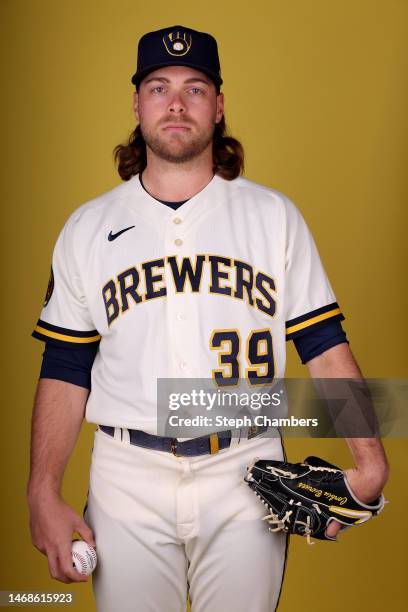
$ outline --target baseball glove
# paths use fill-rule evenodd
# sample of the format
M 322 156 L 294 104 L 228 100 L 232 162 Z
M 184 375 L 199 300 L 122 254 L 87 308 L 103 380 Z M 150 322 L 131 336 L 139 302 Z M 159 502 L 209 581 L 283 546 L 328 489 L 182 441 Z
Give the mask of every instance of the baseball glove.
M 266 506 L 269 512 L 264 518 L 270 525 L 270 531 L 282 531 L 306 537 L 309 544 L 314 544 L 310 541 L 311 537 L 319 539 L 336 540 L 325 535 L 326 528 L 334 519 L 343 525 L 342 529 L 355 525 L 360 525 L 381 512 L 385 502 L 383 495 L 369 504 L 361 503 L 352 492 L 342 470 L 320 458 L 311 456 L 302 463 L 289 463 L 281 461 L 255 459 L 248 469 L 245 481 Z

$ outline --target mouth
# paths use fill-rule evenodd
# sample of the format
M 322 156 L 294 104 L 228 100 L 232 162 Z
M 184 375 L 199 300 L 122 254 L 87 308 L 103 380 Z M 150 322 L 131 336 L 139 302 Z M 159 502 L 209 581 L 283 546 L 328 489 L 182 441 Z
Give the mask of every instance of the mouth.
M 191 129 L 190 126 L 183 124 L 168 124 L 163 127 L 163 130 L 168 131 L 180 131 L 189 130 Z

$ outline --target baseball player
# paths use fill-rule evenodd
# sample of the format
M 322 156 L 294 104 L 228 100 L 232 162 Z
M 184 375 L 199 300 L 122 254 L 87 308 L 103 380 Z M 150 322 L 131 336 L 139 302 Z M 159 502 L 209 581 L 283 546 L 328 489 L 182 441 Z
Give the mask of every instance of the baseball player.
M 277 606 L 283 578 L 288 538 L 281 531 L 266 538 L 262 507 L 242 479 L 252 458 L 284 459 L 281 438 L 269 436 L 266 427 L 221 428 L 183 440 L 158 433 L 157 379 L 211 379 L 216 387 L 227 387 L 244 378 L 250 386 L 269 384 L 285 375 L 285 342 L 292 339 L 313 377 L 361 377 L 340 322 L 344 318 L 320 260 L 315 243 L 298 209 L 285 195 L 242 178 L 243 152 L 240 142 L 226 135 L 221 75 L 216 41 L 212 36 L 180 25 L 145 34 L 139 42 L 133 106 L 138 125 L 127 143 L 115 149 L 122 184 L 78 208 L 67 221 L 56 243 L 46 300 L 33 335 L 46 343 L 33 416 L 31 466 L 28 493 L 33 544 L 47 556 L 51 575 L 64 583 L 85 580 L 72 569 L 70 553 L 72 535 L 75 531 L 98 550 L 98 566 L 92 578 L 98 612 L 183 611 L 189 590 L 193 612 L 271 612 Z M 60 492 L 63 474 L 84 419 L 96 425 L 87 504 L 83 519 L 65 503 Z M 379 440 L 349 440 L 355 464 L 348 478 L 356 494 L 366 502 L 378 496 L 387 478 L 387 463 Z M 329 525 L 334 537 L 340 525 Z

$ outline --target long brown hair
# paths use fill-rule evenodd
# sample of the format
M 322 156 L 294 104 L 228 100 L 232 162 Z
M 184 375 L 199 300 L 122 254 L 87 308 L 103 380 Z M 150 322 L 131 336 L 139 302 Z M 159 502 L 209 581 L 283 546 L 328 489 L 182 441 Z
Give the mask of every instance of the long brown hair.
M 214 173 L 227 180 L 232 180 L 242 174 L 244 167 L 244 151 L 240 142 L 236 139 L 229 135 L 224 116 L 221 120 L 215 127 L 213 141 L 213 151 Z M 139 124 L 130 135 L 127 143 L 117 145 L 114 149 L 114 159 L 120 176 L 125 182 L 133 176 L 143 171 L 146 166 L 146 146 Z

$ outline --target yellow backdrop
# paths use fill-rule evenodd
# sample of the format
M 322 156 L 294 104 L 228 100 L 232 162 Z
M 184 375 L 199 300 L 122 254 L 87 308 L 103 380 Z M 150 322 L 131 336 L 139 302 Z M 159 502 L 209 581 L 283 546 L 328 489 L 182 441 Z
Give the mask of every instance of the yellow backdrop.
M 226 116 L 232 133 L 246 145 L 246 177 L 283 191 L 297 203 L 313 232 L 339 302 L 347 318 L 345 325 L 354 353 L 367 377 L 407 377 L 406 338 L 407 287 L 406 283 L 407 145 L 408 3 L 403 0 L 308 0 L 257 0 L 251 3 L 235 0 L 201 2 L 118 0 L 4 0 L 0 1 L 2 68 L 2 231 L 4 384 L 1 448 L 2 482 L 2 550 L 0 590 L 75 591 L 78 612 L 94 610 L 90 584 L 69 586 L 49 580 L 46 559 L 31 546 L 25 494 L 32 399 L 41 359 L 42 346 L 29 337 L 44 298 L 54 240 L 70 212 L 82 203 L 120 183 L 112 162 L 112 148 L 133 130 L 130 78 L 135 68 L 137 39 L 147 31 L 179 23 L 213 33 L 219 42 L 226 96 Z M 386 492 L 391 502 L 382 516 L 357 532 L 344 534 L 341 544 L 322 543 L 308 548 L 303 540 L 291 541 L 280 611 L 401 610 L 404 606 L 407 538 L 401 505 L 406 504 L 407 454 L 405 439 L 385 440 L 393 472 Z M 68 470 L 64 489 L 67 501 L 81 511 L 86 491 L 93 426 L 86 425 Z M 296 461 L 313 452 L 345 466 L 351 461 L 343 441 L 288 440 L 289 457 Z M 305 376 L 307 372 L 290 346 L 288 376 Z

